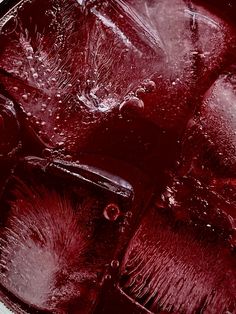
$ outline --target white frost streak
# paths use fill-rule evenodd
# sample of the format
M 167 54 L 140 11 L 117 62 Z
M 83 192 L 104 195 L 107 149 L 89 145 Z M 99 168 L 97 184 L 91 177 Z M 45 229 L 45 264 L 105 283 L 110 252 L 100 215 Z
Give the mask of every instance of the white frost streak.
M 120 8 L 124 14 L 126 16 L 136 25 L 135 30 L 138 34 L 145 34 L 146 40 L 144 37 L 144 39 L 149 46 L 156 51 L 157 48 L 157 50 L 162 49 L 160 50 L 165 51 L 164 46 L 164 44 L 156 27 L 150 14 L 150 9 L 145 2 L 144 7 L 145 5 L 146 16 L 143 14 L 138 13 L 138 12 L 130 7 L 123 1 L 119 1 L 118 6 L 119 4 Z
M 186 9 L 183 11 L 191 16 L 196 17 L 204 21 L 204 20 L 208 22 L 208 24 L 215 28 L 217 28 L 217 29 L 221 28 L 219 24 L 220 23 L 218 23 L 214 20 L 200 13 L 196 12 Z
M 112 29 L 113 32 L 119 36 L 122 41 L 127 47 L 131 47 L 134 48 L 131 42 L 130 41 L 118 27 L 109 19 L 105 16 L 103 15 L 95 9 L 92 9 L 93 14 L 106 26 L 111 29 Z

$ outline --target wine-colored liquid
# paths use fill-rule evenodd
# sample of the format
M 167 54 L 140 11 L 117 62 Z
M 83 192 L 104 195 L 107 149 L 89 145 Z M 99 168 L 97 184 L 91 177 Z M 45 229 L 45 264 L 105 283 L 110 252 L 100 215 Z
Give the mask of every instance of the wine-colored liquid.
M 1 199 L 0 264 L 0 299 L 15 313 L 135 313 L 225 313 L 236 313 L 236 261 L 235 256 L 236 228 L 236 59 L 235 4 L 230 2 L 168 0 L 120 1 L 33 0 L 19 2 L 11 9 L 7 1 L 2 3 L 0 23 L 0 195 Z

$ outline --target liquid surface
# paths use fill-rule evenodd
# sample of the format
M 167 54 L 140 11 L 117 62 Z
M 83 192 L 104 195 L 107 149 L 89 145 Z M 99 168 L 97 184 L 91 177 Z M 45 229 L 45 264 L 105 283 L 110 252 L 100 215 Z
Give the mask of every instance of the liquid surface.
M 121 313 L 146 314 L 187 313 L 236 314 L 236 57 L 235 4 L 229 1 L 139 0 L 84 1 L 66 0 L 29 0 L 10 3 L 4 0 L 0 7 L 0 143 L 0 300 L 15 313 L 96 314 Z

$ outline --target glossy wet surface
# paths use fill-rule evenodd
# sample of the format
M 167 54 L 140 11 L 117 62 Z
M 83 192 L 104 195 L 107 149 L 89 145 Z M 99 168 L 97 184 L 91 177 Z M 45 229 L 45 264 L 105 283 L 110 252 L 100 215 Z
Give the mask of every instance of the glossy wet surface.
M 0 265 L 1 300 L 16 313 L 135 313 L 196 313 L 231 314 L 236 312 L 236 263 L 235 254 L 236 232 L 236 70 L 235 33 L 233 21 L 233 4 L 220 2 L 212 7 L 211 2 L 174 0 L 118 1 L 33 0 L 21 2 L 0 20 L 0 194 L 1 198 Z M 4 2 L 1 11 L 6 13 L 9 5 Z

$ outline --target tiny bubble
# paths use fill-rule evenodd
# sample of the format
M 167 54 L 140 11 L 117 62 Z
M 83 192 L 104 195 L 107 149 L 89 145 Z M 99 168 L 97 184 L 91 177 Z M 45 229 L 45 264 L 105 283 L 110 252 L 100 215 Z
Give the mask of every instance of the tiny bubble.
M 105 274 L 105 280 L 111 280 L 111 275 L 107 274 L 106 276 Z
M 48 148 L 45 148 L 43 151 L 43 156 L 46 157 L 50 157 L 52 154 L 52 150 Z
M 119 261 L 117 260 L 112 260 L 111 262 L 111 266 L 113 269 L 117 269 L 119 266 Z
M 143 96 L 146 92 L 146 91 L 143 87 L 139 87 L 136 91 L 135 93 L 137 97 L 139 97 Z
M 33 76 L 36 80 L 38 78 L 38 74 L 37 73 L 33 73 Z
M 154 81 L 150 80 L 146 80 L 143 84 L 144 87 L 147 92 L 152 92 L 156 89 L 156 85 Z
M 128 218 L 131 218 L 133 214 L 131 213 L 133 212 L 129 211 L 124 215 Z
M 120 215 L 120 210 L 118 206 L 118 205 L 111 203 L 112 204 L 108 204 L 105 208 L 103 212 L 104 217 L 108 220 L 113 221 L 117 220 L 117 219 Z
M 123 226 L 121 226 L 119 230 L 121 232 L 119 233 L 124 233 L 125 231 L 125 227 Z

